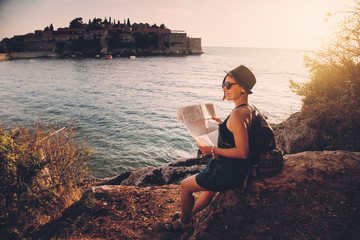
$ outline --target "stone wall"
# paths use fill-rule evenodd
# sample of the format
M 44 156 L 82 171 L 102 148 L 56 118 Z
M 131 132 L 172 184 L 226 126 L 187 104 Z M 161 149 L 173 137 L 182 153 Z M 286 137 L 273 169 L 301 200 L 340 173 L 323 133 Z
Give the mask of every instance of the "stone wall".
M 54 41 L 40 41 L 38 42 L 25 42 L 26 47 L 27 51 L 55 51 L 57 47 L 56 46 L 56 42 Z
M 201 43 L 201 38 L 188 38 L 189 44 L 189 52 L 195 54 L 199 54 L 203 53 Z
M 193 38 L 187 37 L 187 33 L 171 33 L 169 36 L 169 51 L 170 53 L 174 53 L 199 54 L 203 53 L 202 51 L 201 42 L 201 38 Z
M 186 33 L 171 33 L 169 36 L 169 52 L 174 53 L 183 53 L 187 52 L 188 48 L 188 39 L 186 35 Z

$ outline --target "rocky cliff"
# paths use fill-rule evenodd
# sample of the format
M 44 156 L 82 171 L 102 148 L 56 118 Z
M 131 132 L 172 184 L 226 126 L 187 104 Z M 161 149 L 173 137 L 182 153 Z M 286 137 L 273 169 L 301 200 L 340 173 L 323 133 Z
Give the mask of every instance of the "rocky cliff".
M 279 124 L 273 124 L 272 127 L 273 127 L 278 145 L 282 146 L 286 153 L 296 153 L 304 151 L 336 150 L 340 149 L 357 151 L 359 150 L 358 143 L 358 136 L 360 132 L 359 130 L 355 128 L 352 137 L 346 136 L 346 133 L 342 133 L 338 130 L 338 126 L 333 126 L 335 123 L 332 124 L 334 132 L 330 132 L 321 127 L 314 126 L 312 117 L 299 112 L 293 114 L 285 121 Z M 350 120 L 356 122 L 359 120 L 355 117 Z M 360 114 L 354 114 L 360 119 Z M 342 141 L 349 142 L 343 145 Z
M 285 166 L 280 174 L 272 178 L 251 180 L 247 189 L 232 190 L 218 193 L 208 208 L 197 214 L 194 219 L 192 229 L 186 231 L 168 232 L 162 228 L 164 222 L 170 221 L 175 212 L 180 210 L 180 191 L 179 182 L 184 178 L 199 171 L 208 160 L 204 158 L 196 158 L 177 161 L 167 166 L 157 168 L 151 167 L 121 174 L 117 177 L 104 180 L 88 189 L 81 199 L 64 211 L 62 217 L 45 224 L 31 238 L 48 239 L 52 238 L 75 239 L 360 239 L 360 223 L 360 153 L 341 151 L 320 151 L 318 152 L 303 152 L 285 156 Z

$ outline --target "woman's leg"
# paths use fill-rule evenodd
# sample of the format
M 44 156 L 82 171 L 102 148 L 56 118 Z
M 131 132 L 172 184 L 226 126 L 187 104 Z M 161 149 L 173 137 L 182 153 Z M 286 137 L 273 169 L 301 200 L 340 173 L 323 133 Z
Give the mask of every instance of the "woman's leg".
M 181 182 L 181 221 L 184 223 L 189 223 L 192 215 L 206 207 L 211 200 L 211 198 L 209 202 L 209 196 L 213 196 L 213 193 L 212 195 L 208 193 L 202 194 L 201 195 L 201 200 L 200 197 L 195 205 L 194 200 L 193 193 L 196 192 L 202 191 L 206 192 L 210 192 L 209 191 L 199 186 L 196 181 L 195 178 L 196 174 L 187 178 Z M 200 198 L 200 203 L 199 201 Z
M 195 176 L 197 175 L 193 175 L 185 179 L 181 183 L 181 214 L 180 218 L 170 223 L 165 224 L 165 228 L 168 230 L 173 230 L 182 229 L 186 228 L 190 226 L 190 220 L 191 216 L 195 214 L 205 208 L 211 201 L 216 192 L 209 191 L 199 186 L 196 181 Z M 196 202 L 194 200 L 193 193 L 201 191 L 202 192 Z
M 209 205 L 212 200 L 213 196 L 217 193 L 216 192 L 210 191 L 204 191 L 202 192 L 201 192 L 199 197 L 195 202 L 194 206 L 192 210 L 191 215 L 192 216 L 204 209 Z

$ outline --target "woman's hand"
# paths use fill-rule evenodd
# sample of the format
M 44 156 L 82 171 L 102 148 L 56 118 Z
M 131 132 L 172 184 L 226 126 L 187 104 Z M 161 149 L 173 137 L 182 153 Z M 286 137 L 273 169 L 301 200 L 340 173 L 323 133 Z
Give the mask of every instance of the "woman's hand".
M 199 148 L 202 153 L 206 156 L 211 155 L 212 153 L 213 146 L 202 145 L 198 145 Z
M 220 119 L 218 118 L 217 118 L 214 116 L 211 118 L 221 124 L 224 122 Z

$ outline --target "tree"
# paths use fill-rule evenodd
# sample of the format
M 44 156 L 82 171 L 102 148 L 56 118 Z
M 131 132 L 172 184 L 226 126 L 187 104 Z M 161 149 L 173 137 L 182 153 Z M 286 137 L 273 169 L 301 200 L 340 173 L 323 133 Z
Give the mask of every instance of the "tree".
M 127 26 L 131 26 L 131 24 L 129 18 L 127 20 Z
M 50 31 L 54 31 L 54 29 L 53 24 L 50 24 Z
M 93 18 L 93 20 L 91 24 L 89 24 L 90 26 L 89 28 L 92 30 L 97 30 L 102 29 L 102 19 L 100 18 Z
M 89 174 L 86 165 L 92 150 L 86 146 L 86 142 L 79 142 L 72 128 L 60 128 L 55 125 L 46 126 L 39 123 L 33 128 L 28 128 L 21 126 L 6 131 L 0 124 L 0 219 L 2 220 L 0 230 L 3 236 L 7 232 L 15 232 L 18 234 L 25 231 L 30 226 L 35 227 L 45 220 L 54 217 L 59 216 L 61 212 L 66 206 L 65 202 L 70 202 L 79 199 L 75 196 L 80 193 L 80 187 Z M 21 239 L 24 238 L 20 236 L 15 239 Z
M 354 10 L 344 13 L 337 14 L 346 14 L 346 16 L 339 26 L 338 30 L 335 34 L 335 38 L 331 40 L 319 50 L 315 51 L 305 59 L 306 66 L 309 70 L 311 80 L 306 83 L 299 83 L 291 82 L 291 88 L 298 94 L 303 97 L 303 102 L 302 113 L 311 119 L 310 124 L 313 128 L 320 129 L 324 148 L 337 149 L 343 149 L 360 151 L 360 143 L 357 138 L 360 136 L 360 48 L 360 1 L 356 1 Z
M 76 29 L 83 28 L 83 22 L 81 17 L 79 17 L 74 19 L 70 22 L 69 27 L 72 29 Z

